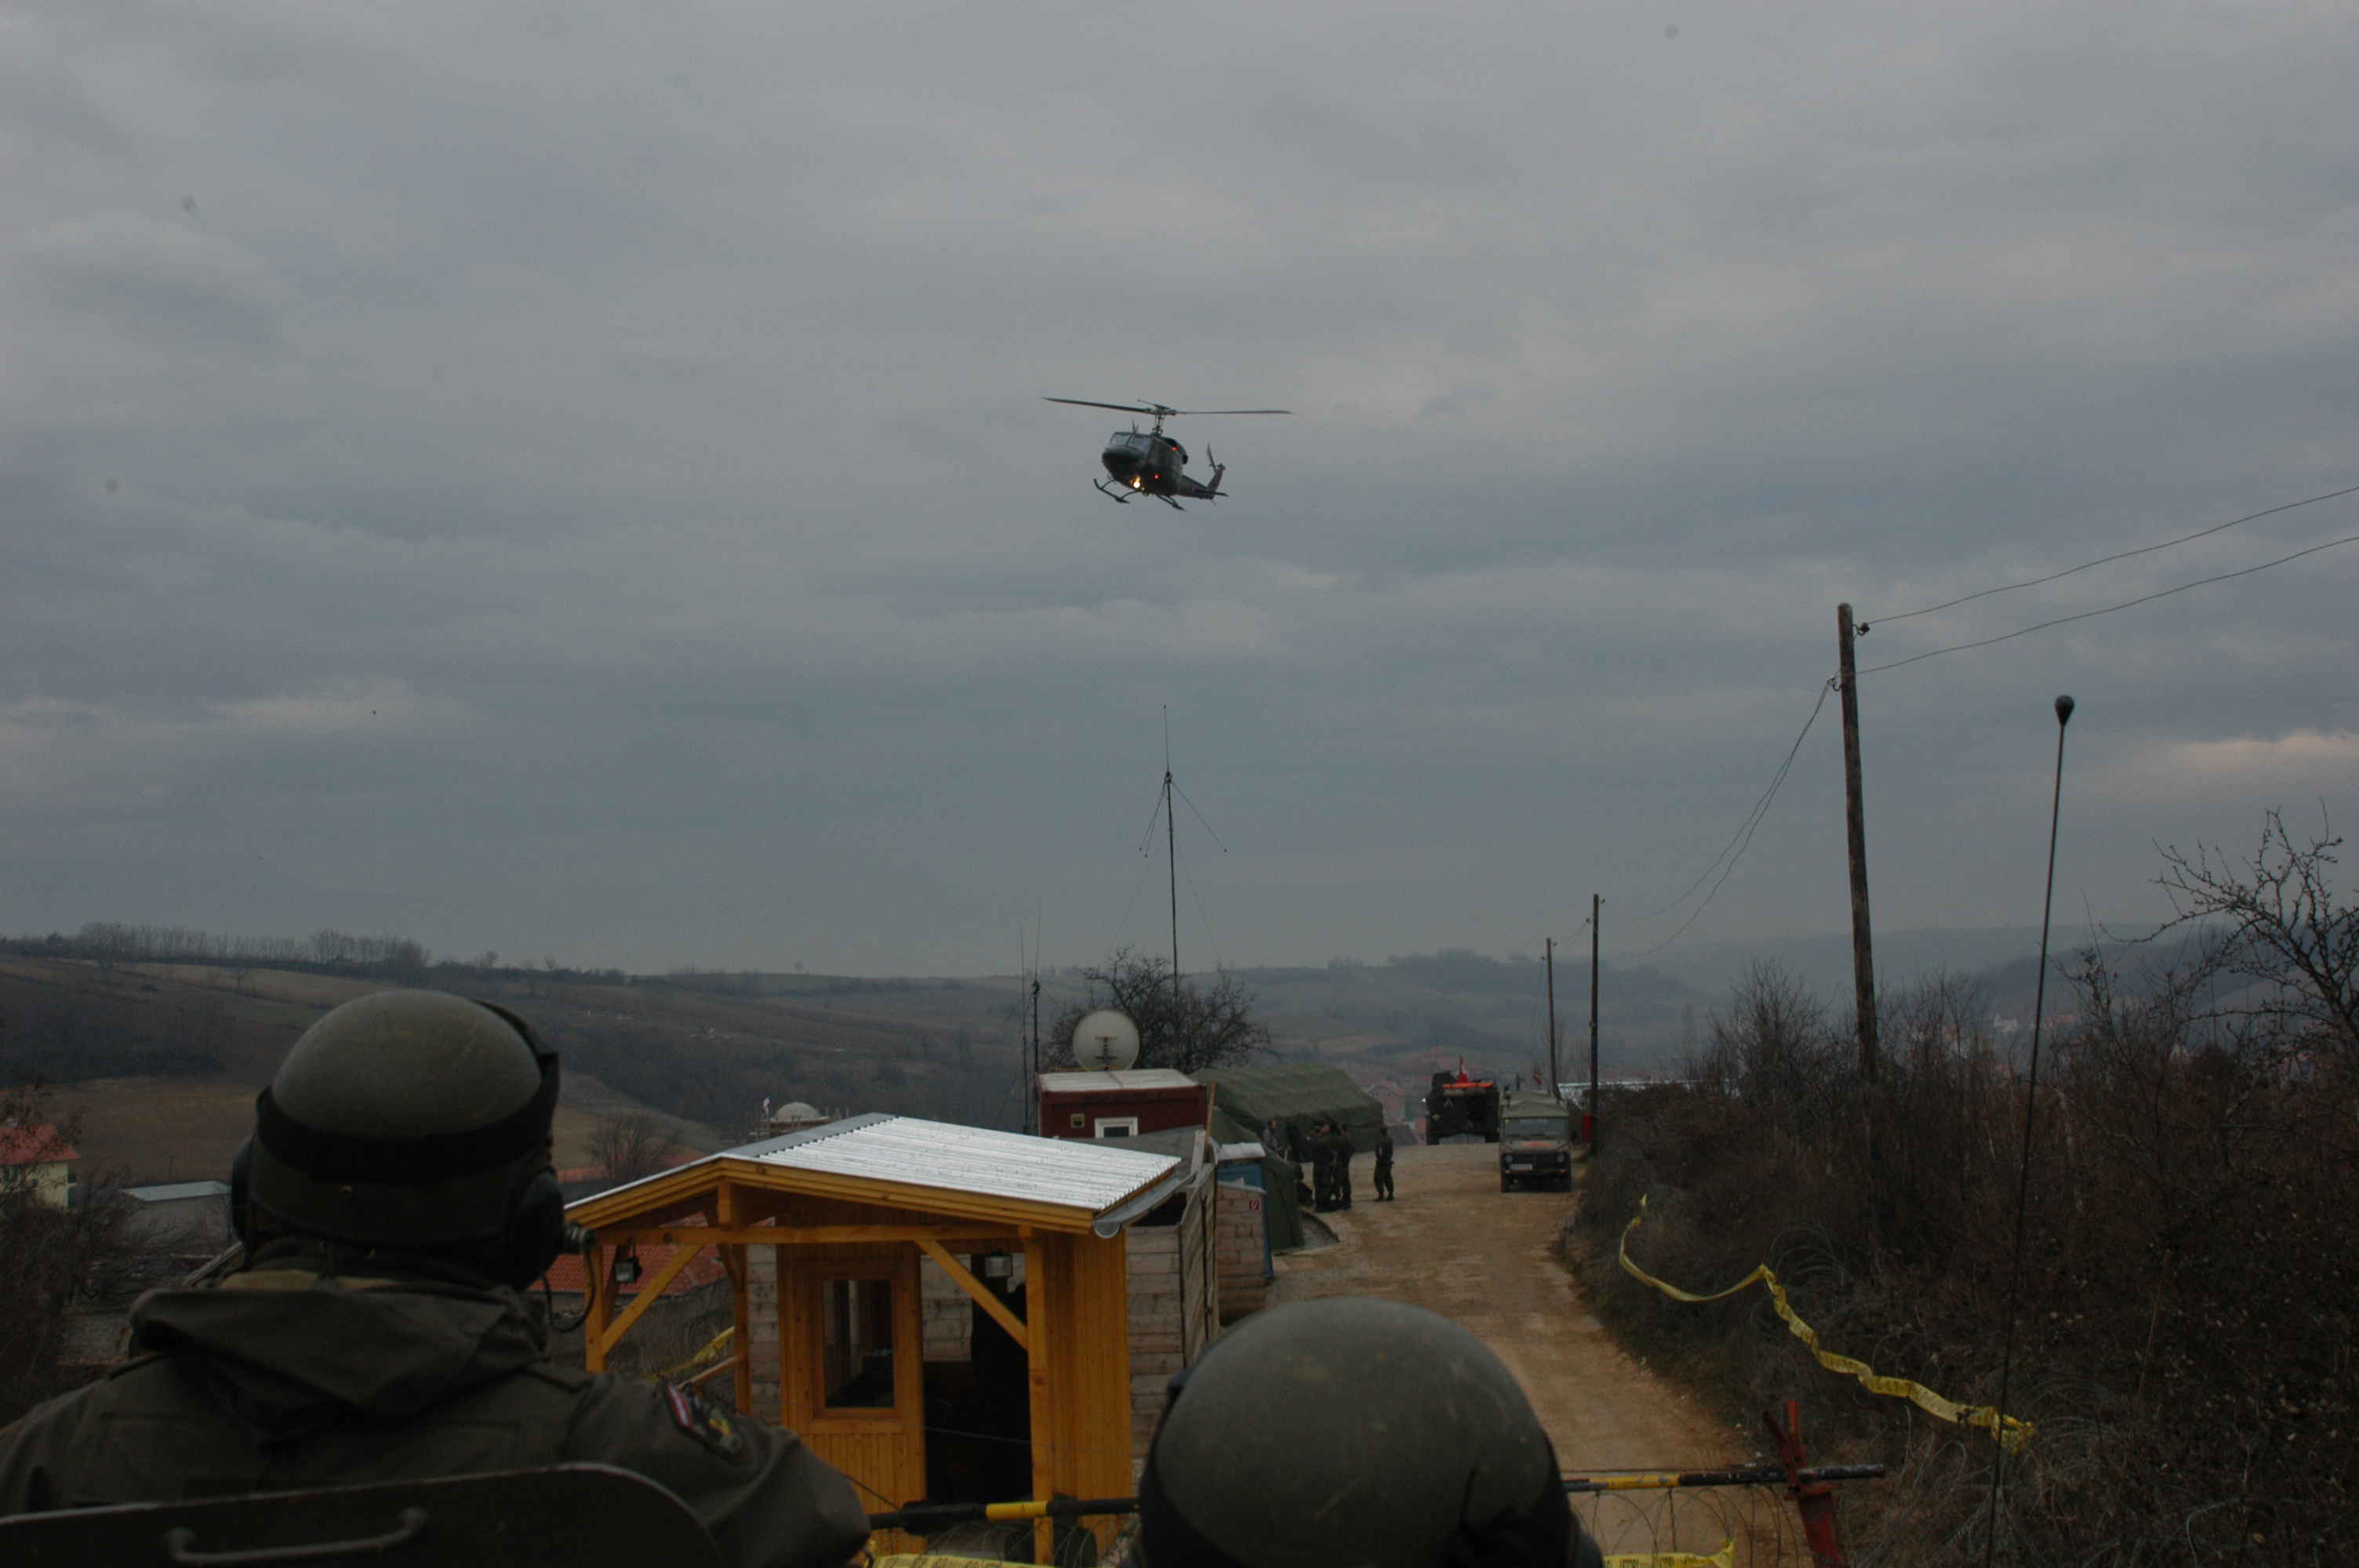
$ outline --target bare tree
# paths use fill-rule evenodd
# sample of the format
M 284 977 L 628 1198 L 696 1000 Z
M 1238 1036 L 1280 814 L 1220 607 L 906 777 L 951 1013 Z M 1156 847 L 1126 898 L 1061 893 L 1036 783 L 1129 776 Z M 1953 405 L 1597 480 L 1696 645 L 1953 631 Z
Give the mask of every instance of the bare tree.
M 136 1240 L 128 1234 L 127 1205 L 93 1202 L 64 1207 L 42 1195 L 38 1180 L 41 1154 L 69 1149 L 80 1133 L 77 1118 L 54 1121 L 48 1091 L 36 1087 L 0 1087 L 0 1129 L 21 1134 L 22 1162 L 0 1166 L 0 1258 L 8 1259 L 13 1277 L 8 1290 L 0 1292 L 0 1428 L 33 1406 L 82 1381 L 71 1366 L 71 1330 L 75 1308 L 128 1296 Z
M 1168 1068 L 1188 1073 L 1240 1063 L 1271 1048 L 1269 1030 L 1254 1016 L 1256 998 L 1225 968 L 1175 989 L 1167 961 L 1125 947 L 1118 949 L 1102 965 L 1082 970 L 1089 988 L 1085 1000 L 1068 1005 L 1044 1033 L 1049 1066 L 1075 1067 L 1070 1046 L 1073 1029 L 1088 1011 L 1110 1006 L 1127 1014 L 1139 1030 L 1141 1047 L 1137 1066 Z
M 665 1169 L 678 1146 L 656 1117 L 641 1110 L 603 1118 L 591 1138 L 589 1150 L 592 1162 L 601 1168 L 607 1178 L 618 1182 L 636 1180 Z
M 88 922 L 79 931 L 76 940 L 83 954 L 95 962 L 103 980 L 111 980 L 115 966 L 135 957 L 135 942 L 131 928 L 120 922 Z
M 2197 967 L 2203 980 L 2223 975 L 2243 982 L 2246 994 L 2223 1015 L 2232 1025 L 2262 1031 L 2295 1051 L 2323 1048 L 2348 1065 L 2359 1065 L 2359 903 L 2339 903 L 2333 871 L 2342 841 L 2321 821 L 2321 835 L 2298 847 L 2276 809 L 2267 814 L 2258 847 L 2248 863 L 2234 864 L 2225 854 L 2201 844 L 2191 855 L 2173 846 L 2161 850 L 2165 869 L 2157 881 L 2172 900 L 2176 916 L 2162 931 L 2192 926 L 2206 937 Z
M 1717 1011 L 1709 1018 L 1709 1044 L 1700 1060 L 1690 1062 L 1689 1074 L 1760 1104 L 1779 1106 L 1816 1121 L 1832 1113 L 1850 1087 L 1850 1076 L 1836 1049 L 1841 1040 L 1830 1022 L 1825 1003 L 1774 960 L 1756 960 L 1731 988 L 1724 1013 Z

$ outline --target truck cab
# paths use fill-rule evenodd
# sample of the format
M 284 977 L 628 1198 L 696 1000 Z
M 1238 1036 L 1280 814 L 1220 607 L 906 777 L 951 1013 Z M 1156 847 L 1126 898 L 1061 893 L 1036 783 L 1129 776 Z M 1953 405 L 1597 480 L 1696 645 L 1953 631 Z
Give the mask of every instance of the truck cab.
M 1499 1142 L 1499 1173 L 1502 1193 L 1523 1184 L 1541 1184 L 1570 1192 L 1572 1186 L 1573 1144 L 1571 1108 L 1552 1097 L 1528 1092 L 1510 1093 L 1502 1107 Z
M 1456 1074 L 1435 1072 L 1427 1098 L 1427 1142 L 1431 1143 L 1480 1141 L 1498 1142 L 1501 1098 L 1496 1082 L 1472 1078 L 1462 1071 Z

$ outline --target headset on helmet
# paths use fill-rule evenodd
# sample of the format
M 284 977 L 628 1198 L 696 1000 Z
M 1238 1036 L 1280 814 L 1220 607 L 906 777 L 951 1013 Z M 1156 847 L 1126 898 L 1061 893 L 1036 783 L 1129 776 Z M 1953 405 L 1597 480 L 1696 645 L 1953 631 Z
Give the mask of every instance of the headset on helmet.
M 236 1153 L 232 1169 L 232 1220 L 243 1238 L 275 1230 L 345 1244 L 452 1255 L 518 1287 L 541 1275 L 567 1242 L 563 1195 L 549 1164 L 549 1135 L 560 1087 L 559 1062 L 520 1017 L 496 1005 L 431 991 L 390 991 L 364 997 L 332 1011 L 303 1033 L 257 1100 L 256 1129 Z

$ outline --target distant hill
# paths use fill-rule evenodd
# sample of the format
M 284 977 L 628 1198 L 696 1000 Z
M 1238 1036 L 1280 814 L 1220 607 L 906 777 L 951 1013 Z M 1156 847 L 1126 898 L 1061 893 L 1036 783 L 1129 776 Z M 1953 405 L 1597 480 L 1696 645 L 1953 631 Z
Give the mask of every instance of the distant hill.
M 527 1016 L 564 1057 L 568 1087 L 559 1129 L 561 1161 L 580 1162 L 601 1117 L 643 1107 L 672 1119 L 673 1136 L 694 1149 L 719 1148 L 752 1133 L 763 1098 L 806 1100 L 832 1111 L 888 1110 L 968 1124 L 1015 1128 L 1020 1118 L 1025 988 L 1016 977 L 879 979 L 692 970 L 658 977 L 419 961 L 407 979 L 502 1002 Z M 327 963 L 141 963 L 57 956 L 49 940 L 15 939 L 0 956 L 0 1082 L 42 1077 L 86 1108 L 86 1164 L 159 1179 L 220 1171 L 252 1121 L 252 1097 L 300 1030 L 336 1002 L 392 984 Z M 1364 1081 L 1412 1084 L 1441 1066 L 1515 1077 L 1545 1064 L 1547 973 L 1538 958 L 1450 950 L 1367 962 L 1238 969 L 1282 1057 L 1331 1061 Z M 1600 1063 L 1609 1077 L 1673 1070 L 1709 1036 L 1710 1019 L 1750 962 L 1774 961 L 1843 1012 L 1851 992 L 1849 938 L 1834 935 L 1681 947 L 1658 966 L 1602 968 Z M 1994 1017 L 2028 1021 L 2036 979 L 2037 930 L 1986 928 L 1880 935 L 1878 964 L 1889 989 L 1941 970 L 1978 984 Z M 1560 1073 L 1571 1079 L 1587 1072 L 1588 968 L 1583 955 L 1555 968 Z M 1077 969 L 1043 975 L 1043 1024 L 1083 989 Z M 2159 947 L 2108 950 L 2126 972 L 2167 956 Z M 2062 1020 L 2070 1004 L 2050 984 L 2050 1019 Z
M 1513 1076 L 1546 1063 L 1549 979 L 1541 960 L 1520 957 L 1503 960 L 1456 950 L 1393 957 L 1382 963 L 1334 962 L 1318 968 L 1241 968 L 1237 976 L 1255 993 L 1281 1053 L 1336 1062 L 1359 1073 L 1415 1077 L 1461 1061 L 1483 1073 Z M 1604 965 L 1600 973 L 1600 1054 L 1612 1073 L 1644 1072 L 1667 1067 L 1681 1054 L 1687 1035 L 1698 1028 L 1703 997 L 1665 975 Z M 1560 1072 L 1586 1071 L 1589 968 L 1582 962 L 1558 961 L 1555 980 Z
M 561 1054 L 566 1089 L 558 1128 L 560 1162 L 581 1163 L 601 1117 L 643 1107 L 669 1116 L 677 1140 L 705 1151 L 750 1135 L 765 1096 L 850 1110 L 886 1109 L 981 1125 L 1016 1125 L 1018 1054 L 1012 1017 L 1015 983 L 834 981 L 803 977 L 588 977 L 523 970 L 434 970 L 424 982 L 513 1007 Z M 386 979 L 256 967 L 151 964 L 0 955 L 0 1081 L 41 1080 L 55 1086 L 61 1108 L 83 1110 L 83 1169 L 146 1179 L 219 1173 L 252 1123 L 254 1096 L 300 1030 L 337 1002 L 387 986 Z
M 1853 987 L 1853 944 L 1848 931 L 1808 936 L 1777 937 L 1676 945 L 1650 962 L 1676 972 L 1680 981 L 1718 1001 L 1755 961 L 1772 961 L 1814 992 L 1848 997 Z M 1874 955 L 1882 985 L 1901 988 L 1941 972 L 1964 977 L 2004 963 L 2036 958 L 2039 935 L 2036 927 L 1932 928 L 1908 931 L 1876 931 Z

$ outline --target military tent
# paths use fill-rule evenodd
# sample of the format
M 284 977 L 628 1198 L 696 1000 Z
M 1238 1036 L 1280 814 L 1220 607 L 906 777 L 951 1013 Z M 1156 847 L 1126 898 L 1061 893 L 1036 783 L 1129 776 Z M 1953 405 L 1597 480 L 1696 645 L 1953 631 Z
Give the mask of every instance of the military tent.
M 1357 1152 L 1370 1152 L 1386 1128 L 1382 1109 L 1343 1069 L 1323 1064 L 1299 1062 L 1260 1066 L 1212 1068 L 1191 1075 L 1196 1081 L 1212 1086 L 1215 1119 L 1224 1114 L 1245 1129 L 1244 1137 L 1262 1140 L 1266 1126 L 1276 1121 L 1283 1131 L 1300 1130 L 1306 1137 L 1319 1122 L 1332 1120 L 1343 1127 Z M 1216 1126 L 1215 1136 L 1226 1140 L 1230 1135 Z

